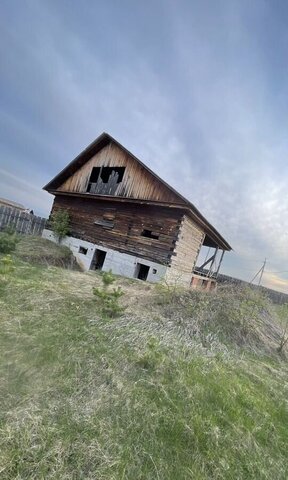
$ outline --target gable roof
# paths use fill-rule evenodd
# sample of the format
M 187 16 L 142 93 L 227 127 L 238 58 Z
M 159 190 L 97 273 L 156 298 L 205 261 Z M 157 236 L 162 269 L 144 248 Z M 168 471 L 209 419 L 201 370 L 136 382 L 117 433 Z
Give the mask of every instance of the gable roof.
M 73 160 L 43 188 L 45 190 L 56 195 L 56 190 L 62 185 L 64 181 L 72 175 L 96 154 L 106 146 L 113 143 L 133 159 L 163 185 L 173 193 L 179 200 L 175 206 L 182 207 L 189 212 L 196 222 L 204 227 L 206 232 L 219 247 L 225 250 L 231 250 L 232 248 L 213 226 L 208 222 L 195 206 L 157 175 L 135 156 L 109 134 L 104 132 L 99 136 Z M 88 195 L 92 197 L 90 193 L 83 195 Z M 138 202 L 142 202 L 142 200 L 137 200 Z

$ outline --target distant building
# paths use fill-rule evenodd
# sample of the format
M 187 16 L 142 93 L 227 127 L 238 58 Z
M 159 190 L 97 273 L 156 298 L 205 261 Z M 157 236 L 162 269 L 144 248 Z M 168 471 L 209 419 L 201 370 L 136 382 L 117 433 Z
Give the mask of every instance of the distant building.
M 4 206 L 14 208 L 12 209 L 17 209 L 17 210 L 25 212 L 29 212 L 29 210 L 24 206 L 23 205 L 13 201 L 7 199 L 1 198 L 0 199 L 0 206 Z
M 158 283 L 162 279 L 168 282 L 176 281 L 183 285 L 194 287 L 211 288 L 215 285 L 224 252 L 231 250 L 230 245 L 190 202 L 162 180 L 131 153 L 108 134 L 103 133 L 52 180 L 43 188 L 55 196 L 52 213 L 63 209 L 68 211 L 70 216 L 70 235 L 65 238 L 63 243 L 70 247 L 80 264 L 86 269 L 112 270 L 113 273 Z M 200 268 L 196 268 L 196 262 L 202 245 L 209 247 L 213 251 Z M 45 229 L 42 236 L 55 240 L 52 230 Z

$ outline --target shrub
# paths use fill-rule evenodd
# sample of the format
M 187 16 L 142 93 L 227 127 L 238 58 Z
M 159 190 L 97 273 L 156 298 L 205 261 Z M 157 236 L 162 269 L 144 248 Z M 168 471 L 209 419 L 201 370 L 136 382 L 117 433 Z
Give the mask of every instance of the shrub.
M 63 238 L 69 233 L 70 217 L 68 211 L 64 210 L 59 210 L 52 214 L 51 218 L 50 223 L 52 230 L 58 239 L 59 244 Z
M 0 253 L 7 254 L 11 253 L 11 252 L 15 251 L 16 247 L 17 244 L 19 240 L 17 236 L 14 234 L 10 234 L 6 232 L 0 234 Z
M 113 318 L 119 316 L 124 312 L 124 308 L 119 303 L 119 299 L 125 294 L 120 287 L 115 288 L 111 291 L 109 287 L 115 280 L 115 278 L 111 271 L 107 272 L 103 272 L 101 276 L 102 281 L 103 285 L 102 288 L 93 287 L 93 293 L 96 298 L 96 302 L 103 316 L 105 316 L 109 318 Z
M 13 272 L 11 271 L 14 271 L 14 263 L 12 258 L 11 255 L 7 254 L 0 259 L 0 274 L 5 275 L 6 275 Z

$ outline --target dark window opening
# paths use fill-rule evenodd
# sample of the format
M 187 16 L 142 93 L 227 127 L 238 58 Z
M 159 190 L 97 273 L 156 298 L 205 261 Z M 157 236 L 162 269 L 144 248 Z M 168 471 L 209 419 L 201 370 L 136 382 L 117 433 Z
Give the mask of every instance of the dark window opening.
M 99 249 L 96 249 L 94 254 L 93 259 L 91 263 L 90 269 L 93 270 L 102 270 L 105 261 L 106 255 L 107 252 L 106 252 Z
M 144 229 L 141 234 L 141 236 L 143 236 L 149 238 L 155 239 L 159 239 L 159 234 L 156 234 L 154 233 L 150 230 Z
M 156 274 L 157 273 L 157 269 L 154 268 L 152 271 L 153 274 Z
M 146 265 L 138 263 L 136 269 L 136 278 L 137 278 L 144 281 L 146 280 L 149 272 L 150 267 Z
M 117 184 L 121 182 L 122 181 L 125 170 L 125 167 L 102 167 L 100 176 L 103 183 L 108 183 L 109 179 L 113 172 L 115 172 L 117 175 L 118 173 Z
M 82 246 L 80 246 L 79 249 L 79 253 L 86 255 L 88 251 L 88 248 L 86 248 Z
M 90 177 L 90 178 L 89 182 L 93 183 L 97 183 L 99 177 L 100 171 L 100 167 L 93 167 L 92 170 Z
M 87 191 L 88 192 L 95 193 L 96 184 L 100 181 L 98 180 L 101 179 L 102 183 L 106 184 L 108 183 L 111 176 L 111 175 L 116 176 L 116 184 L 118 184 L 122 181 L 125 170 L 125 167 L 93 167 L 91 173 L 88 184 Z
M 97 182 L 99 178 L 100 170 L 101 170 L 100 167 L 93 167 L 91 173 L 87 189 L 87 192 L 91 191 L 92 184 L 97 183 Z

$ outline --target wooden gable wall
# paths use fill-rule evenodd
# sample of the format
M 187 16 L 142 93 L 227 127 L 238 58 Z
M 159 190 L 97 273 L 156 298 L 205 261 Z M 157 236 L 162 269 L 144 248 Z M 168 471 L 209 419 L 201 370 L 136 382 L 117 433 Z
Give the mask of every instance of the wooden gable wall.
M 182 203 L 178 196 L 159 180 L 137 162 L 129 153 L 124 151 L 115 144 L 111 143 L 101 150 L 83 165 L 58 188 L 59 191 L 75 192 L 82 193 L 87 192 L 90 175 L 93 167 L 125 167 L 125 171 L 122 182 L 118 184 L 115 192 L 113 195 L 138 199 L 147 199 L 157 201 L 176 203 Z

